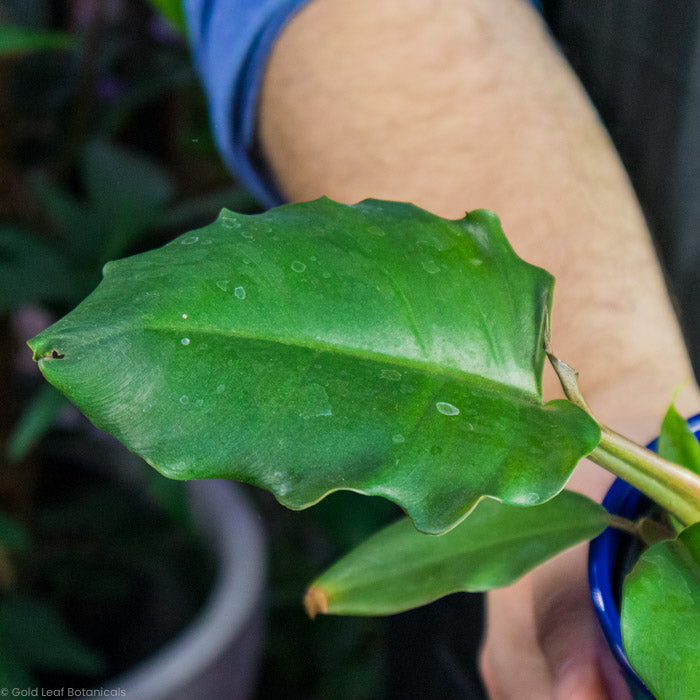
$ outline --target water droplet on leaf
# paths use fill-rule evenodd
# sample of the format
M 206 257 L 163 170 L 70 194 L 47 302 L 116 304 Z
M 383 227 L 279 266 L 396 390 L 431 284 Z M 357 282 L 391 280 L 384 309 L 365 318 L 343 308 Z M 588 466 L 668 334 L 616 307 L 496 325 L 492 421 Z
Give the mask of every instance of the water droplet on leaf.
M 447 402 L 440 401 L 436 403 L 437 410 L 442 414 L 448 416 L 455 416 L 460 414 L 460 410 L 452 404 Z
M 307 419 L 324 416 L 333 416 L 332 409 L 330 404 L 328 395 L 324 387 L 316 383 L 312 383 L 303 388 L 298 395 L 298 415 L 302 418 Z
M 441 268 L 431 259 L 430 260 L 426 260 L 421 263 L 424 270 L 430 274 L 434 274 L 440 272 Z
M 512 501 L 517 504 L 526 506 L 535 504 L 539 499 L 538 493 L 530 492 L 528 493 L 518 494 L 512 498 Z

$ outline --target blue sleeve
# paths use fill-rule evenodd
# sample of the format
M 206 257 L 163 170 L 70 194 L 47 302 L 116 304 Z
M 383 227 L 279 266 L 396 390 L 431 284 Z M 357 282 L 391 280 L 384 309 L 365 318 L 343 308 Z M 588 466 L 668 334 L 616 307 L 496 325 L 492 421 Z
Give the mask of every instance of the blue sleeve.
M 259 89 L 268 57 L 275 40 L 287 21 L 310 0 L 183 0 L 194 59 L 207 96 L 211 124 L 216 144 L 227 166 L 265 207 L 277 206 L 285 201 L 262 157 L 256 139 L 256 112 Z M 542 0 L 529 0 L 538 10 Z
M 196 66 L 206 93 L 214 139 L 223 159 L 229 168 L 263 205 L 269 207 L 281 204 L 284 200 L 260 155 L 255 138 L 256 109 L 259 90 L 267 59 L 275 40 L 287 21 L 310 0 L 184 0 L 189 36 Z

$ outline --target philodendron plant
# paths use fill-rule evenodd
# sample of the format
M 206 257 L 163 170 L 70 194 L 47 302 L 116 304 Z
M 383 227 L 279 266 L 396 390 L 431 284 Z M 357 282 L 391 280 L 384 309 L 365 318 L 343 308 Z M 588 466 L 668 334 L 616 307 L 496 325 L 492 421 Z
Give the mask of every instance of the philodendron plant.
M 45 377 L 68 396 L 97 426 L 111 433 L 166 476 L 177 479 L 232 478 L 266 488 L 291 509 L 307 508 L 339 488 L 385 497 L 400 505 L 408 516 L 371 537 L 317 579 L 305 594 L 308 613 L 384 615 L 418 606 L 455 591 L 481 591 L 508 585 L 541 562 L 613 525 L 654 539 L 626 580 L 622 610 L 624 634 L 631 663 L 659 698 L 700 698 L 700 475 L 637 446 L 598 423 L 579 394 L 574 371 L 551 354 L 547 340 L 553 277 L 516 257 L 493 213 L 480 209 L 452 222 L 408 204 L 371 200 L 350 207 L 322 199 L 247 216 L 224 210 L 212 225 L 186 234 L 159 249 L 105 265 L 102 284 L 72 312 L 29 342 Z M 664 526 L 650 527 L 608 515 L 601 505 L 563 488 L 576 463 L 585 456 L 647 493 L 669 515 Z M 664 442 L 689 466 L 700 464 L 693 438 L 671 412 Z M 560 377 L 568 399 L 543 402 L 541 377 L 547 354 Z

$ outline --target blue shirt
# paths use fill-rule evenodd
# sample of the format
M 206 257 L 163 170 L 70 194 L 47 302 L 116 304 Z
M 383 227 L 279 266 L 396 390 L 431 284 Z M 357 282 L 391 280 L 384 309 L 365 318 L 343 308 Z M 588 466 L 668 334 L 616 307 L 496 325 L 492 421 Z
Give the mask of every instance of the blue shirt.
M 227 166 L 264 206 L 270 207 L 283 203 L 284 199 L 260 156 L 256 141 L 255 121 L 259 90 L 268 56 L 275 40 L 287 21 L 310 0 L 183 0 L 195 63 L 207 96 L 214 140 Z
M 265 207 L 277 206 L 285 201 L 262 157 L 256 139 L 256 110 L 260 87 L 268 56 L 277 37 L 288 20 L 310 0 L 184 0 L 190 41 L 196 65 L 208 99 L 210 119 L 215 142 L 227 166 Z M 538 8 L 541 0 L 530 0 Z

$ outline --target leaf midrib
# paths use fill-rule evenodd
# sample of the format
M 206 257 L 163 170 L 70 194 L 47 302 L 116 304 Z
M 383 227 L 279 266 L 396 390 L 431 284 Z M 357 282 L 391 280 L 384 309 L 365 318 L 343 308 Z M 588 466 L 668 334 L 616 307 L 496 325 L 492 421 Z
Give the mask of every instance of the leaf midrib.
M 341 354 L 351 358 L 406 368 L 433 376 L 437 375 L 462 383 L 470 383 L 482 384 L 486 387 L 496 385 L 502 390 L 515 395 L 539 406 L 544 405 L 542 398 L 537 392 L 459 369 L 445 367 L 430 361 L 413 358 L 403 358 L 353 347 L 304 338 L 302 342 L 290 342 L 281 337 L 255 335 L 250 333 L 243 334 L 231 329 L 196 328 L 189 330 L 166 325 L 154 324 L 145 324 L 143 330 L 179 334 L 191 338 L 199 334 L 238 339 L 244 341 L 266 343 L 308 350 L 319 353 Z

